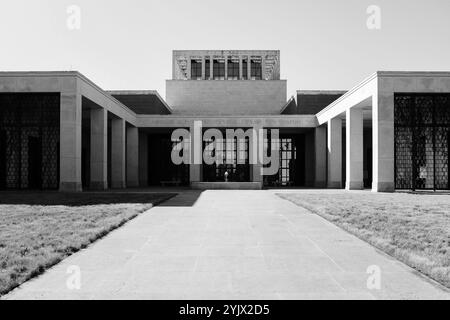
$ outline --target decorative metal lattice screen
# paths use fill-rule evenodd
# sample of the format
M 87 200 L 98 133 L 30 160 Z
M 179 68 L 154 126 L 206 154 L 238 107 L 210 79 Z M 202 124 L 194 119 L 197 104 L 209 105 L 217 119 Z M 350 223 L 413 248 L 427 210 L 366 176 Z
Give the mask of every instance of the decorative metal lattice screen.
M 3 155 L 0 166 L 3 173 L 0 177 L 0 188 L 7 189 L 25 189 L 29 188 L 56 189 L 59 183 L 59 142 L 60 130 L 59 126 L 60 112 L 60 95 L 56 93 L 0 93 L 0 132 L 2 151 Z
M 450 94 L 395 94 L 395 105 L 394 109 L 395 123 L 395 184 L 397 189 L 432 189 L 436 190 L 445 189 L 450 189 L 449 174 L 450 123 Z

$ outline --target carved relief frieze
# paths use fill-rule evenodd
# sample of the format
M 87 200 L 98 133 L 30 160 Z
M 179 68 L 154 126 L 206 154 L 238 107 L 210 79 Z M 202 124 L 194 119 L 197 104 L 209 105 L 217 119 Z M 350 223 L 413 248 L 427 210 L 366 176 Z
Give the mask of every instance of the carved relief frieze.
M 276 67 L 277 69 L 278 61 L 278 56 L 274 55 L 267 55 L 265 58 L 264 74 L 264 78 L 265 80 L 269 80 L 273 79 L 274 75 L 273 74 L 275 70 Z
M 178 57 L 177 57 L 176 61 L 179 68 L 180 74 L 182 78 L 187 79 L 188 76 L 187 71 L 188 62 L 186 57 L 182 56 Z

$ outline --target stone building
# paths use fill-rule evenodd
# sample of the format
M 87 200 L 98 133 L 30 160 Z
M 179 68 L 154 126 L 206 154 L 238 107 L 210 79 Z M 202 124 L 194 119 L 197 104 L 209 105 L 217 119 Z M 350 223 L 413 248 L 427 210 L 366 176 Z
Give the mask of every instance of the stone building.
M 0 189 L 58 189 L 62 191 L 134 187 L 186 185 L 196 188 L 328 187 L 352 189 L 370 188 L 374 191 L 393 191 L 397 189 L 449 189 L 450 109 L 450 72 L 376 72 L 348 91 L 298 91 L 294 97 L 287 98 L 286 80 L 280 79 L 280 52 L 275 50 L 178 50 L 173 52 L 172 79 L 166 81 L 166 101 L 155 91 L 105 91 L 78 72 L 0 72 Z M 178 143 L 171 138 L 173 130 L 183 128 L 193 134 L 195 125 L 200 120 L 203 132 L 190 135 L 190 142 L 205 146 L 203 134 L 209 127 L 225 133 L 226 129 L 278 129 L 277 150 L 279 154 L 279 170 L 272 175 L 261 175 L 262 163 L 249 161 L 252 143 L 245 139 L 244 144 L 223 142 L 223 152 L 236 159 L 239 152 L 244 152 L 244 162 L 174 164 L 171 158 L 172 147 Z

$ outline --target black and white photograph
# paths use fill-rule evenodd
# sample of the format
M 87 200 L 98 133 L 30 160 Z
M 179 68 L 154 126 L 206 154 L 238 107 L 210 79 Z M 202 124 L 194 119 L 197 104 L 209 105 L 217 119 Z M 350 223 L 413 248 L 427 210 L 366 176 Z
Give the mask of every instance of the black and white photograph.
M 450 2 L 446 0 L 227 0 L 33 0 L 0 0 L 0 310 L 12 300 L 139 300 L 156 306 L 167 301 L 164 318 L 188 319 L 255 317 L 267 320 L 280 314 L 276 304 L 319 300 L 325 304 L 337 300 L 450 300 Z

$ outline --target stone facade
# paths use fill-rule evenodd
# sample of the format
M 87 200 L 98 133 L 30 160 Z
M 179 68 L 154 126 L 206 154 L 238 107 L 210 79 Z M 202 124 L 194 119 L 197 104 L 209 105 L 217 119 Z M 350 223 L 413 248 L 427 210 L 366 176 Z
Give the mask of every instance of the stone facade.
M 435 94 L 450 93 L 450 73 L 446 72 L 376 72 L 317 114 L 319 124 L 326 123 L 332 119 L 339 118 L 345 119 L 346 125 L 346 144 L 347 148 L 346 165 L 347 178 L 346 189 L 363 189 L 363 144 L 362 140 L 364 121 L 369 121 L 372 132 L 372 191 L 394 191 L 395 187 L 394 120 L 394 97 L 396 93 L 416 93 Z
M 173 108 L 173 114 L 188 115 L 279 115 L 282 107 L 286 102 L 286 81 L 280 80 L 265 81 L 239 80 L 214 80 L 208 81 L 184 80 L 168 80 L 166 83 L 166 95 L 167 103 Z
M 214 51 L 208 50 L 178 50 L 173 52 L 173 78 L 166 81 L 166 96 L 167 102 L 173 110 L 173 114 L 198 115 L 249 115 L 279 114 L 286 101 L 286 80 L 280 80 L 280 51 L 272 50 L 261 51 L 253 50 L 218 50 Z M 233 61 L 238 68 L 238 75 L 235 68 L 231 71 L 230 65 Z M 198 65 L 197 69 L 192 67 L 193 62 Z M 197 75 L 193 75 L 196 69 Z M 256 79 L 256 73 L 260 78 Z
M 252 59 L 261 63 L 262 69 L 262 80 L 280 80 L 280 50 L 174 50 L 172 61 L 172 80 L 191 80 L 191 65 L 192 61 L 197 61 L 202 62 L 202 80 L 211 80 L 214 78 L 213 67 L 213 60 L 221 60 L 225 65 L 225 74 L 227 74 L 227 64 L 232 59 L 239 63 L 239 75 L 238 80 L 251 79 L 251 63 L 247 63 L 247 68 L 244 67 L 243 61 L 251 62 Z M 209 77 L 206 77 L 207 72 L 205 66 L 208 60 L 210 70 Z M 226 81 L 228 75 L 224 75 Z
M 394 117 L 394 97 L 396 93 L 437 93 L 450 94 L 450 73 L 438 72 L 377 72 L 347 92 L 333 92 L 339 97 L 315 114 L 297 112 L 295 98 L 286 101 L 286 81 L 279 79 L 279 51 L 224 51 L 173 51 L 173 79 L 167 81 L 167 104 L 157 94 L 146 92 L 135 92 L 141 96 L 132 98 L 133 92 L 120 92 L 129 100 L 139 104 L 139 114 L 77 72 L 0 72 L 0 94 L 36 92 L 60 94 L 59 179 L 59 190 L 64 191 L 82 191 L 83 170 L 89 167 L 88 186 L 93 189 L 120 188 L 148 185 L 148 173 L 156 168 L 149 167 L 149 160 L 161 156 L 149 148 L 149 137 L 156 132 L 168 134 L 175 128 L 193 129 L 195 121 L 202 121 L 203 128 L 275 128 L 292 136 L 300 137 L 302 152 L 296 155 L 301 158 L 301 174 L 306 186 L 358 189 L 364 188 L 364 180 L 371 179 L 372 191 L 391 191 L 395 190 Z M 215 80 L 206 79 L 205 60 L 228 59 L 239 62 L 239 80 L 234 80 Z M 250 182 L 230 184 L 226 187 L 260 188 L 264 181 L 259 164 L 250 167 Z M 195 188 L 218 187 L 205 180 L 200 164 L 190 164 L 189 178 Z M 261 63 L 261 80 L 242 80 L 243 73 L 247 72 L 246 79 L 251 78 L 250 66 L 243 68 L 243 59 L 258 59 Z M 191 59 L 201 61 L 201 80 L 191 80 Z M 84 160 L 82 153 L 85 136 L 89 137 L 89 157 Z M 159 105 L 147 109 L 145 102 L 150 93 Z M 89 135 L 82 134 L 83 128 L 89 128 Z M 0 179 L 4 164 L 0 158 Z M 202 144 L 202 136 L 192 137 Z M 369 139 L 363 135 L 367 130 L 371 133 Z M 0 105 L 0 122 L 3 117 Z

